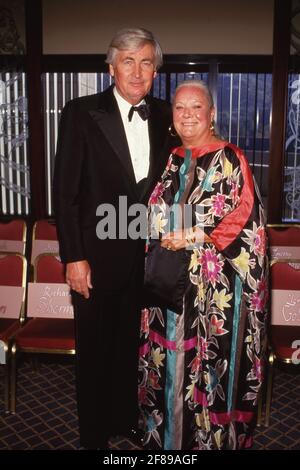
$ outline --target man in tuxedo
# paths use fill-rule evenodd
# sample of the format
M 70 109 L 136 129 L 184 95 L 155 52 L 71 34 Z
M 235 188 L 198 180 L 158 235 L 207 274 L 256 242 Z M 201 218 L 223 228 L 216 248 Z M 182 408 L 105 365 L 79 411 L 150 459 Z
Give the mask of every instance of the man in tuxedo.
M 109 437 L 115 435 L 130 435 L 131 430 L 137 428 L 138 411 L 137 396 L 138 347 L 142 284 L 143 280 L 145 239 L 130 237 L 124 230 L 124 212 L 124 200 L 128 208 L 137 203 L 147 204 L 148 199 L 166 164 L 171 144 L 168 135 L 168 129 L 171 123 L 171 107 L 165 102 L 148 95 L 158 68 L 162 63 L 161 48 L 151 32 L 143 29 L 120 30 L 113 39 L 108 49 L 107 60 L 115 84 L 102 93 L 75 99 L 67 103 L 62 113 L 58 139 L 54 179 L 54 200 L 61 259 L 66 265 L 66 282 L 71 286 L 74 307 L 76 348 L 76 382 L 81 446 L 88 448 L 107 448 Z M 104 216 L 107 205 L 114 208 L 116 216 L 116 230 L 107 230 L 107 237 L 95 229 Z M 128 225 L 133 218 L 127 217 Z

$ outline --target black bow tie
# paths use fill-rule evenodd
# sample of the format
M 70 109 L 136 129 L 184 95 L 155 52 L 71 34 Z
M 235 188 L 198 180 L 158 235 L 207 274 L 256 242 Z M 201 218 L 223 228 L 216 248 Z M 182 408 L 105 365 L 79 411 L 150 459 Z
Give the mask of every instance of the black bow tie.
M 147 120 L 150 114 L 150 110 L 149 105 L 145 104 L 142 104 L 138 106 L 132 106 L 129 111 L 128 116 L 128 120 L 131 121 L 133 116 L 134 111 L 138 112 L 138 113 L 143 120 Z

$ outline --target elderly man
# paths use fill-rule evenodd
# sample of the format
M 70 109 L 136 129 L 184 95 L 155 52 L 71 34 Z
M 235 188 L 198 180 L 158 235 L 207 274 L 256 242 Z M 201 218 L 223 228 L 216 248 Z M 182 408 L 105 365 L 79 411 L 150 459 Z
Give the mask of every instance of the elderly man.
M 168 131 L 171 121 L 171 110 L 169 105 L 163 101 L 147 96 L 162 60 L 161 48 L 151 32 L 143 29 L 128 29 L 119 31 L 110 44 L 107 55 L 110 73 L 115 84 L 100 94 L 74 99 L 66 104 L 61 117 L 57 149 L 54 182 L 55 209 L 62 261 L 66 264 L 66 280 L 72 290 L 75 318 L 76 352 L 76 382 L 81 446 L 88 448 L 107 448 L 109 437 L 115 435 L 129 435 L 137 426 L 138 409 L 137 397 L 138 341 L 144 262 L 144 237 L 132 236 L 124 228 L 124 219 L 128 225 L 132 219 L 127 214 L 127 209 L 138 203 L 146 204 L 149 196 L 165 165 L 171 144 L 168 138 Z M 106 209 L 112 207 L 115 212 L 115 222 L 104 231 Z

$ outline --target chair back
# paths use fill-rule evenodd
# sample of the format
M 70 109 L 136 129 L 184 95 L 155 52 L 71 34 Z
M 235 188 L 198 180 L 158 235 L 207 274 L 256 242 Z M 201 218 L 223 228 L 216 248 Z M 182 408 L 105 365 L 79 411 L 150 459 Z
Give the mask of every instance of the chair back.
M 23 323 L 24 319 L 24 311 L 27 270 L 27 262 L 24 256 L 18 253 L 12 253 L 0 252 L 0 318 L 11 318 L 20 319 Z
M 41 283 L 65 283 L 65 279 L 64 266 L 59 257 L 58 253 L 42 253 L 35 258 L 34 269 L 34 282 Z
M 271 264 L 271 325 L 296 326 L 300 326 L 300 259 L 282 259 L 278 260 L 274 260 Z
M 267 231 L 270 250 L 270 259 L 278 259 L 282 258 L 286 259 L 291 258 L 300 258 L 300 224 L 267 224 Z
M 8 222 L 0 221 L 0 251 L 5 252 L 11 252 L 20 253 L 25 255 L 26 242 L 27 230 L 27 226 L 25 220 L 19 219 L 15 219 Z
M 33 238 L 36 240 L 57 240 L 57 232 L 55 223 L 56 222 L 48 220 L 43 219 L 36 221 L 33 228 Z
M 39 254 L 44 253 L 58 253 L 59 249 L 56 227 L 54 222 L 47 220 L 42 219 L 35 222 L 33 229 L 32 238 L 31 261 L 32 266 L 36 258 Z

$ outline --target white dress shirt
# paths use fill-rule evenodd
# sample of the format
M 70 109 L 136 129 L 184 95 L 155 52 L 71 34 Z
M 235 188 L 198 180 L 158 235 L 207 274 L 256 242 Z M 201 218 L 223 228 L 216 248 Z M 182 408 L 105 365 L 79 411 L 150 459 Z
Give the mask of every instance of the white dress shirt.
M 128 120 L 128 114 L 132 105 L 128 102 L 120 95 L 114 86 L 113 92 L 118 104 L 124 126 L 132 163 L 134 171 L 135 177 L 137 183 L 148 175 L 150 147 L 148 127 L 148 121 L 143 119 L 139 116 L 138 112 L 134 112 L 131 121 Z M 141 102 L 135 105 L 136 106 L 145 103 L 143 99 Z

